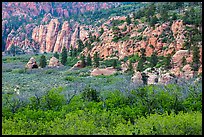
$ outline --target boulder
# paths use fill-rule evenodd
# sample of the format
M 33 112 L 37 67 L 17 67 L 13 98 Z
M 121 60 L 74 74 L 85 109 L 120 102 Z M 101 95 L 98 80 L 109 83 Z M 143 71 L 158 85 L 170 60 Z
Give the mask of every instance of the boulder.
M 172 78 L 175 78 L 168 73 L 164 73 L 166 74 L 161 74 L 161 75 L 158 80 L 158 83 L 163 84 L 167 84 L 172 80 L 174 79 Z
M 48 67 L 54 67 L 59 66 L 63 66 L 56 57 L 53 56 L 50 60 L 49 63 Z
M 154 84 L 158 83 L 158 75 L 151 73 L 148 74 L 148 79 L 147 84 Z
M 142 77 L 142 76 L 141 72 L 135 72 L 132 78 L 131 77 L 131 81 L 133 81 L 135 83 L 141 85 L 139 84 L 143 84 Z
M 85 67 L 82 65 L 82 61 L 78 61 L 70 70 L 76 70 L 77 69 Z
M 91 72 L 91 76 L 105 75 L 111 75 L 117 72 L 117 70 L 111 67 L 103 69 L 96 68 Z
M 38 66 L 35 59 L 33 58 L 35 57 L 31 57 L 29 61 L 28 62 L 25 67 L 29 69 L 38 68 Z

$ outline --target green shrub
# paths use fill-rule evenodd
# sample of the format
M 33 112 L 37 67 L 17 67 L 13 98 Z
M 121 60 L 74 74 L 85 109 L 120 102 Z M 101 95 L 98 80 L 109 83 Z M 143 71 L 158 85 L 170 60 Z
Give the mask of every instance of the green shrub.
M 54 88 L 49 91 L 39 99 L 40 98 L 33 97 L 31 98 L 31 102 L 30 107 L 31 105 L 33 109 L 37 109 L 39 108 L 43 110 L 57 110 L 61 109 L 62 105 L 64 105 L 66 102 L 64 95 L 60 94 L 63 90 L 63 88 L 61 87 L 57 88 Z
M 55 70 L 51 69 L 47 69 L 49 70 L 45 70 L 44 73 L 46 74 L 50 74 L 55 73 Z
M 66 79 L 64 80 L 71 81 L 75 81 L 77 78 L 74 76 L 68 76 L 64 78 Z
M 135 127 L 135 134 L 142 135 L 201 135 L 202 133 L 202 116 L 201 112 L 197 112 L 187 113 L 180 112 L 177 116 L 174 112 L 169 115 L 166 113 L 162 115 L 154 114 L 152 114 L 146 118 L 144 117 L 139 118 L 136 122 L 137 123 Z
M 87 87 L 83 90 L 82 97 L 83 99 L 87 101 L 94 101 L 98 102 L 99 100 L 99 94 L 96 90 L 91 88 L 92 87 Z
M 25 70 L 23 69 L 14 69 L 13 68 L 12 73 L 19 73 L 20 74 L 25 73 Z

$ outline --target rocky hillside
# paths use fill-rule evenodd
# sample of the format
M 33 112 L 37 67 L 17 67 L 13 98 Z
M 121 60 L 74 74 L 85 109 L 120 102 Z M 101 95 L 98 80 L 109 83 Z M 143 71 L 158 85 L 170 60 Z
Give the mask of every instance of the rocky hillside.
M 106 59 L 114 56 L 121 60 L 134 54 L 138 54 L 140 57 L 142 49 L 145 49 L 145 55 L 149 58 L 154 52 L 159 56 L 165 56 L 170 55 L 175 65 L 179 66 L 178 56 L 185 56 L 187 64 L 192 62 L 192 46 L 199 46 L 200 54 L 202 54 L 202 24 L 201 3 L 197 2 L 193 3 L 178 2 L 170 3 L 148 3 L 143 7 L 138 3 L 127 3 L 130 5 L 126 5 L 123 3 L 85 3 L 81 2 L 59 3 L 41 3 L 36 2 L 18 3 L 3 2 L 2 24 L 3 50 L 5 47 L 5 51 L 9 51 L 13 45 L 27 53 L 34 52 L 61 52 L 64 46 L 69 50 L 71 46 L 74 48 L 78 48 L 78 40 L 81 40 L 84 46 L 82 53 L 86 56 L 90 54 L 92 58 L 97 51 L 102 59 Z M 82 16 L 86 17 L 90 15 L 90 11 L 93 13 L 92 18 L 98 18 L 94 13 L 100 12 L 104 17 L 107 13 L 115 15 L 115 11 L 119 10 L 124 9 L 124 13 L 131 9 L 138 12 L 131 12 L 125 16 L 114 16 L 102 21 L 99 27 L 93 24 L 89 25 L 76 21 L 75 17 L 79 15 L 77 20 L 83 20 Z M 106 12 L 99 9 L 109 9 Z M 202 61 L 201 55 L 200 57 L 200 63 Z
M 96 10 L 107 9 L 115 7 L 119 5 L 119 3 L 109 2 L 110 3 L 88 2 L 43 2 L 3 2 L 2 5 L 2 39 L 3 37 L 2 46 L 2 50 L 8 50 L 12 44 L 16 45 L 21 48 L 25 49 L 25 53 L 30 51 L 27 49 L 35 49 L 37 50 L 40 45 L 41 51 L 53 52 L 54 48 L 49 48 L 46 50 L 42 46 L 44 46 L 43 42 L 36 39 L 31 39 L 33 34 L 35 38 L 35 34 L 39 29 L 39 35 L 42 30 L 45 38 L 48 43 L 46 47 L 54 46 L 56 42 L 52 43 L 58 39 L 57 38 L 52 39 L 51 37 L 53 35 L 58 35 L 58 33 L 62 32 L 59 39 L 61 40 L 64 34 L 63 30 L 68 27 L 67 33 L 70 35 L 69 29 L 73 30 L 74 35 L 75 28 L 78 28 L 77 25 L 72 26 L 71 28 L 67 26 L 67 21 L 72 24 L 77 23 L 74 21 L 77 16 L 90 11 L 94 12 Z M 67 37 L 63 39 L 66 39 L 70 36 L 65 36 Z M 35 41 L 39 44 L 35 45 Z M 44 39 L 43 37 L 39 39 Z M 49 40 L 50 37 L 52 40 Z M 65 28 L 61 27 L 64 26 Z

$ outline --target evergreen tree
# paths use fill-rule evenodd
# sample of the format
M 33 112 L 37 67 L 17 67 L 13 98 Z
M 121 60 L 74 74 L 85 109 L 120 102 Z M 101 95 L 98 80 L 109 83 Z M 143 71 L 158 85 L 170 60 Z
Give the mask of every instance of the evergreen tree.
M 81 52 L 83 50 L 84 46 L 83 42 L 79 39 L 78 41 L 77 39 L 78 48 L 78 52 Z
M 69 50 L 70 53 L 70 56 L 73 57 L 73 48 L 71 44 L 70 48 L 70 52 Z
M 132 75 L 134 71 L 133 70 L 132 62 L 133 61 L 129 60 L 128 68 L 127 71 L 129 71 Z
M 76 57 L 77 55 L 77 49 L 75 47 L 73 50 L 73 57 Z
M 61 55 L 61 63 L 64 65 L 66 65 L 67 61 L 67 51 L 66 47 L 63 47 Z
M 99 32 L 101 36 L 104 32 L 104 30 L 101 26 L 100 32 Z
M 95 66 L 95 67 L 99 67 L 99 62 L 100 58 L 99 57 L 98 52 L 95 52 L 93 60 L 94 60 Z
M 126 31 L 127 30 L 127 26 L 125 24 L 125 28 L 124 26 L 123 31 Z
M 147 85 L 148 77 L 150 77 L 145 74 L 147 73 L 142 73 L 142 80 L 144 85 Z
M 172 16 L 172 20 L 177 20 L 177 17 L 175 11 Z
M 137 71 L 142 72 L 144 67 L 144 64 L 142 63 L 144 63 L 142 59 L 140 59 L 137 66 Z
M 141 53 L 141 58 L 144 63 L 146 60 L 146 53 L 145 55 L 146 50 L 143 48 L 142 47 L 140 51 Z
M 164 8 L 166 7 L 163 7 L 160 12 L 162 22 L 163 21 L 164 22 L 168 21 L 169 16 L 168 15 L 167 9 Z
M 40 59 L 40 64 L 38 65 L 42 68 L 46 67 L 47 64 L 45 55 L 42 55 Z
M 88 54 L 87 59 L 87 66 L 92 66 L 92 62 L 90 54 Z
M 151 25 L 149 26 L 153 26 L 158 22 L 158 18 L 155 16 L 153 16 L 150 20 L 149 24 Z
M 59 59 L 59 55 L 56 51 L 53 56 L 58 59 Z
M 138 71 L 142 72 L 144 68 L 144 64 L 146 60 L 146 53 L 145 55 L 146 50 L 143 48 L 140 49 L 141 54 L 140 58 L 141 57 L 138 63 L 137 67 L 137 71 Z
M 166 58 L 164 60 L 164 66 L 166 69 L 170 69 L 171 67 L 171 55 L 169 53 Z
M 16 53 L 16 46 L 13 45 L 15 44 L 12 44 L 9 50 L 10 54 L 11 53 L 14 57 Z
M 193 71 L 198 71 L 200 62 L 199 60 L 200 56 L 199 51 L 200 53 L 199 48 L 198 46 L 194 46 L 193 49 L 193 61 L 191 65 Z
M 87 40 L 85 43 L 85 48 L 86 46 L 88 50 L 91 50 L 92 46 L 91 45 Z
M 112 65 L 114 69 L 116 68 L 117 64 L 116 58 L 115 60 L 114 58 L 113 63 Z
M 80 58 L 82 67 L 85 67 L 86 65 L 85 60 L 85 56 L 83 55 L 82 54 Z
M 186 59 L 183 55 L 182 60 L 182 66 L 185 66 L 187 63 Z
M 131 24 L 131 19 L 129 15 L 128 15 L 126 19 L 126 21 L 128 25 Z
M 157 62 L 158 62 L 158 58 L 156 52 L 153 52 L 153 53 L 150 58 L 150 65 L 152 69 L 154 66 L 156 66 Z

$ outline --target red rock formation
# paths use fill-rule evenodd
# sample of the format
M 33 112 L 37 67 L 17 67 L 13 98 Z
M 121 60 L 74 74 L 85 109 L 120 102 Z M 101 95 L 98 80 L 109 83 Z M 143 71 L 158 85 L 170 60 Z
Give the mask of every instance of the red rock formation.
M 172 62 L 174 65 L 174 67 L 176 67 L 179 66 L 177 67 L 181 66 L 182 60 L 183 57 L 187 57 L 189 55 L 188 50 L 180 50 L 178 51 L 174 54 L 172 58 Z
M 54 48 L 54 45 L 56 41 L 57 37 L 56 37 L 59 30 L 59 24 L 60 24 L 58 20 L 56 19 L 52 19 L 49 24 L 47 28 L 46 41 L 46 52 L 52 52 Z
M 108 68 L 102 69 L 97 68 L 95 69 L 91 72 L 91 76 L 105 75 L 111 75 L 117 72 L 117 70 L 112 68 L 112 67 Z
M 69 24 L 67 21 L 65 21 L 62 26 L 62 30 L 60 31 L 59 32 L 57 36 L 57 38 L 54 48 L 54 52 L 61 52 L 64 46 L 68 45 L 68 43 L 69 37 L 71 32 Z

